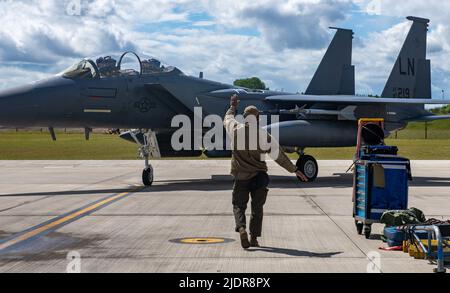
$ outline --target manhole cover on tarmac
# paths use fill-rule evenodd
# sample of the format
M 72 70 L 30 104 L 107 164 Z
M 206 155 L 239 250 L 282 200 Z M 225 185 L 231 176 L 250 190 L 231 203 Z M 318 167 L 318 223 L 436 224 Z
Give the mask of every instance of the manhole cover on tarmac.
M 194 237 L 192 238 L 185 238 L 170 240 L 170 242 L 181 244 L 201 245 L 204 244 L 222 244 L 234 242 L 234 240 L 232 239 L 223 238 L 209 237 Z

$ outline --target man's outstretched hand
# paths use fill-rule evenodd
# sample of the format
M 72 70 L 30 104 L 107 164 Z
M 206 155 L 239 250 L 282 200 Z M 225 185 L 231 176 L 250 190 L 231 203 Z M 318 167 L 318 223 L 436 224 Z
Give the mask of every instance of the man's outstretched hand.
M 233 107 L 237 108 L 238 107 L 239 99 L 238 101 L 238 96 L 235 94 L 232 96 L 231 97 L 230 105 Z
M 303 172 L 299 171 L 296 171 L 296 176 L 304 182 L 308 182 L 309 181 L 308 179 Z

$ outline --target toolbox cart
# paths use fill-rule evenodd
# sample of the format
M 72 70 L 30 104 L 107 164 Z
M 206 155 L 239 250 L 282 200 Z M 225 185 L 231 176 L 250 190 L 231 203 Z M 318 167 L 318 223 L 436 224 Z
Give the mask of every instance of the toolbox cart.
M 358 234 L 364 234 L 367 239 L 371 238 L 372 224 L 379 223 L 383 213 L 389 210 L 406 210 L 408 206 L 408 182 L 411 177 L 410 170 L 410 160 L 397 156 L 398 148 L 384 145 L 384 119 L 361 119 L 359 122 L 357 152 L 355 158 L 353 200 L 354 204 L 353 213 Z

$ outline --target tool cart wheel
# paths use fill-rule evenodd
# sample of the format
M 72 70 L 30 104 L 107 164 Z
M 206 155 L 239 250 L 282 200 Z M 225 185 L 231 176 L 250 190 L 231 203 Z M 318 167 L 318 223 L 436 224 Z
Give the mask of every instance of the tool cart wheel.
M 364 225 L 364 234 L 366 238 L 366 239 L 370 239 L 372 227 L 371 225 Z
M 363 228 L 365 226 L 361 223 L 357 221 L 355 221 L 355 223 L 358 235 L 362 235 L 363 231 Z

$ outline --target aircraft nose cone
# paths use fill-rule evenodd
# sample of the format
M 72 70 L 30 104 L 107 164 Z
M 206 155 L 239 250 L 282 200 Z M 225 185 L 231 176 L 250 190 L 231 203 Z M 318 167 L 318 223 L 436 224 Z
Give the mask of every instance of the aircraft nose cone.
M 0 91 L 0 99 L 8 99 L 25 95 L 32 91 L 35 88 L 31 85 L 24 85 L 26 86 L 22 86 L 4 90 Z
M 18 127 L 32 125 L 33 121 L 37 117 L 39 105 L 33 102 L 33 95 L 34 89 L 32 85 L 28 85 L 0 91 L 0 126 Z

